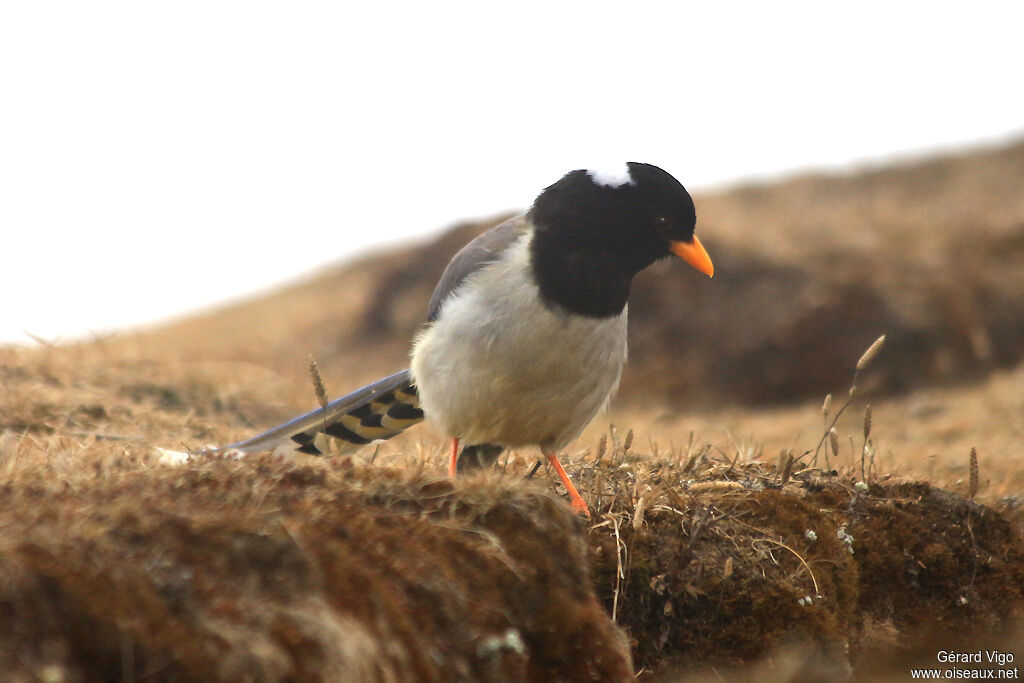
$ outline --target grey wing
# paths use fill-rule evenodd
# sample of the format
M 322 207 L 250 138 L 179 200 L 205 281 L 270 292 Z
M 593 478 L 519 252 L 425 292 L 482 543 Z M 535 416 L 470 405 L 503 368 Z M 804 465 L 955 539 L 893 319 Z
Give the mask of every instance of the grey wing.
M 531 227 L 525 216 L 518 216 L 488 230 L 471 241 L 454 256 L 445 269 L 433 293 L 428 306 L 428 319 L 431 323 L 436 320 L 446 299 L 460 286 L 467 277 L 477 270 L 496 260 Z

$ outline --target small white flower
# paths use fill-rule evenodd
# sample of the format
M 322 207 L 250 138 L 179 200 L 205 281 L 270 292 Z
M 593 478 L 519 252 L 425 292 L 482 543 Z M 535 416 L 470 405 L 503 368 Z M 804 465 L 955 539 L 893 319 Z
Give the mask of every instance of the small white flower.
M 869 485 L 863 481 L 859 481 L 855 483 L 854 488 L 858 491 L 866 491 L 869 489 Z
M 854 550 L 853 546 L 854 536 L 847 531 L 845 526 L 837 528 L 837 538 L 846 545 L 847 550 L 850 554 L 854 554 Z
M 966 605 L 968 602 L 968 598 L 967 600 L 966 596 L 960 595 L 962 596 L 959 596 L 957 601 L 958 605 Z
M 805 536 L 809 541 L 814 542 L 817 540 L 817 535 L 815 531 L 808 528 L 805 532 Z
M 525 650 L 525 645 L 517 629 L 509 628 L 504 634 L 491 636 L 482 640 L 477 647 L 478 654 L 482 656 L 490 656 L 503 651 L 507 651 L 521 655 Z

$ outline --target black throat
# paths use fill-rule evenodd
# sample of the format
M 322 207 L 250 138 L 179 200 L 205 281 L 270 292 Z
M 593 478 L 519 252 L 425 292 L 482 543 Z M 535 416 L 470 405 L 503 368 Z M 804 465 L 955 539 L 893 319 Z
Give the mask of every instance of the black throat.
M 592 318 L 603 318 L 618 316 L 626 306 L 634 271 L 626 266 L 615 254 L 598 250 L 591 250 L 567 243 L 565 236 L 555 232 L 541 230 L 535 233 L 531 246 L 531 264 L 542 299 L 549 307 Z

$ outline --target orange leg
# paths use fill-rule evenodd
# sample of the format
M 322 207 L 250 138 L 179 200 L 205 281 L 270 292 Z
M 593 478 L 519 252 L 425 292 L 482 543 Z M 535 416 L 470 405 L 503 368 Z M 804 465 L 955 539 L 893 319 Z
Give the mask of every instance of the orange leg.
M 544 454 L 555 470 L 569 494 L 570 498 L 570 503 L 573 510 L 589 519 L 590 515 L 588 507 L 586 503 L 575 488 L 554 452 Z
M 449 468 L 449 476 L 453 478 L 456 476 L 456 470 L 459 451 L 459 438 L 452 438 L 452 447 Z

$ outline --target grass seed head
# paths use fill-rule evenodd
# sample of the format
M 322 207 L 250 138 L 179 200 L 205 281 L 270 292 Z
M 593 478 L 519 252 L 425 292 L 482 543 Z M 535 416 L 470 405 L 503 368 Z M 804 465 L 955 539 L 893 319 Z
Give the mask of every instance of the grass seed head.
M 867 439 L 870 434 L 872 423 L 872 413 L 871 406 L 869 403 L 866 407 L 865 412 L 863 423 L 863 428 L 864 438 Z
M 874 359 L 884 344 L 886 336 L 883 334 L 870 345 L 857 362 L 856 369 L 860 371 L 864 370 Z
M 832 394 L 830 393 L 825 396 L 824 402 L 822 406 L 822 414 L 824 419 L 827 420 L 830 411 L 832 400 Z
M 831 428 L 829 432 L 829 438 L 831 450 L 834 457 L 838 458 L 839 454 L 839 442 L 838 435 L 835 429 Z
M 328 401 L 326 391 L 319 372 L 318 365 L 313 355 L 309 354 L 309 371 L 315 394 L 321 408 L 326 408 Z
M 642 494 L 638 499 L 635 506 L 632 521 L 632 526 L 635 531 L 640 531 L 643 525 L 644 521 L 645 504 L 646 502 L 645 498 Z
M 780 486 L 785 486 L 792 474 L 794 459 L 792 452 L 788 449 L 782 449 L 779 456 Z

